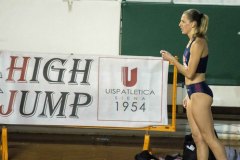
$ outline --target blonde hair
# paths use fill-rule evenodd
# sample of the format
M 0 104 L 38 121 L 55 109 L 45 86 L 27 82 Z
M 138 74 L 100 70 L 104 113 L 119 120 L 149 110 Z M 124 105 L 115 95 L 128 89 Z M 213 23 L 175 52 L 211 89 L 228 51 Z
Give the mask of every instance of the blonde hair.
M 206 14 L 202 13 L 199 11 L 195 9 L 190 9 L 183 12 L 183 14 L 185 14 L 191 22 L 195 21 L 196 23 L 196 29 L 193 36 L 196 37 L 201 37 L 206 38 L 206 35 L 208 27 L 209 18 Z

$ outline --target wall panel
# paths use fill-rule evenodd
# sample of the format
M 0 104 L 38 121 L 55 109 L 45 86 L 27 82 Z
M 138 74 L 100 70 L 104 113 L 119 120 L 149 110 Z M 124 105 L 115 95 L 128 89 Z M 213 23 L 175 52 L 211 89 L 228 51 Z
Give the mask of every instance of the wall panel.
M 126 55 L 156 56 L 160 56 L 159 52 L 161 49 L 165 49 L 178 56 L 180 61 L 182 61 L 182 54 L 188 39 L 186 36 L 182 36 L 178 24 L 183 11 L 190 8 L 196 8 L 210 16 L 208 35 L 209 51 L 210 58 L 208 66 L 207 77 L 208 83 L 214 85 L 240 85 L 240 73 L 237 68 L 238 68 L 240 57 L 240 12 L 240 6 L 224 6 L 202 5 L 188 5 L 174 4 L 152 3 L 136 3 L 124 2 L 122 5 L 122 29 L 121 50 L 121 54 Z

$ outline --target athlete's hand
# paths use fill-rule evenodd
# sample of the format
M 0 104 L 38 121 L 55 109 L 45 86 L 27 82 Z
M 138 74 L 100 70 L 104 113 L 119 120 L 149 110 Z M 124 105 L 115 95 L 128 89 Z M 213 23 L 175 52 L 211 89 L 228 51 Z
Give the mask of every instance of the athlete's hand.
M 163 59 L 171 62 L 172 61 L 174 57 L 167 51 L 165 50 L 161 50 L 160 53 L 161 54 Z

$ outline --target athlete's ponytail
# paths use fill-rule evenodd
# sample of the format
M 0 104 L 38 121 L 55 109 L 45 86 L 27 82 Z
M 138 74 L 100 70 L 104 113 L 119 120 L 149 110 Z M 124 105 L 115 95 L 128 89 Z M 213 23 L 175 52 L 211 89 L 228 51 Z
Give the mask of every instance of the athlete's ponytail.
M 201 23 L 199 27 L 199 30 L 197 34 L 202 35 L 200 36 L 206 37 L 207 29 L 208 29 L 208 25 L 209 17 L 205 14 L 204 13 L 201 19 Z

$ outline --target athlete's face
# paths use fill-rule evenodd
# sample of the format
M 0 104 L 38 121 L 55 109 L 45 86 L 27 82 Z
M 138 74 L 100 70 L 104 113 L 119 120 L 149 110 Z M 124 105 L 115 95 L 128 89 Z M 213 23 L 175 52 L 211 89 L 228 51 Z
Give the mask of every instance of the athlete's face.
M 188 15 L 184 14 L 181 16 L 181 20 L 180 21 L 179 26 L 182 32 L 182 34 L 187 34 L 187 35 L 191 32 L 192 28 L 192 21 L 191 23 L 187 16 Z

